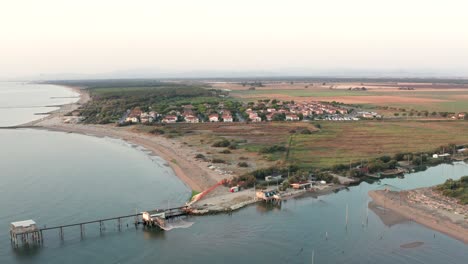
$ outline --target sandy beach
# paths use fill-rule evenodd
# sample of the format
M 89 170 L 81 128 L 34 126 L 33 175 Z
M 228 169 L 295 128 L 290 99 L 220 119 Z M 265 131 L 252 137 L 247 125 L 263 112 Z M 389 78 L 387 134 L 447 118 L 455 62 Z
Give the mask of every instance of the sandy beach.
M 415 203 L 409 200 L 408 201 L 408 196 L 412 191 L 402 193 L 380 190 L 369 192 L 369 196 L 373 199 L 373 202 L 382 207 L 402 216 L 407 219 L 414 221 L 429 228 L 445 234 L 463 242 L 468 245 L 468 229 L 466 225 L 466 220 L 457 220 L 453 217 L 449 217 L 447 213 L 443 214 L 439 210 L 419 203 Z

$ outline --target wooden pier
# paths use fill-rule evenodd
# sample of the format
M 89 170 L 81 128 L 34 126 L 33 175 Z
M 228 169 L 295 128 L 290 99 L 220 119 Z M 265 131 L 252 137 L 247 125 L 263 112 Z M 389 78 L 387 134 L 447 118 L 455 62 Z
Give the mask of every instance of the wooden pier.
M 167 225 L 167 221 L 173 218 L 174 218 L 181 216 L 186 215 L 191 211 L 186 207 L 178 207 L 176 208 L 172 208 L 164 210 L 159 210 L 159 209 L 148 211 L 142 213 L 142 222 L 144 226 L 151 227 L 158 227 L 163 230 L 165 230 Z
M 132 218 L 136 229 L 140 223 L 146 226 L 158 226 L 164 230 L 166 221 L 173 218 L 189 214 L 190 210 L 186 205 L 181 207 L 177 207 L 165 209 L 158 209 L 127 215 L 108 218 L 89 221 L 71 224 L 50 227 L 38 228 L 36 224 L 33 220 L 20 221 L 11 223 L 10 230 L 10 236 L 11 242 L 14 247 L 17 247 L 21 244 L 26 245 L 33 244 L 42 245 L 44 238 L 43 233 L 47 231 L 58 230 L 60 240 L 63 241 L 65 236 L 65 229 L 79 227 L 81 240 L 85 237 L 85 226 L 93 224 L 99 224 L 99 232 L 101 235 L 106 231 L 105 224 L 107 222 L 113 221 L 117 224 L 117 228 L 119 232 L 122 230 L 122 220 Z M 142 216 L 153 215 L 155 216 L 145 220 Z

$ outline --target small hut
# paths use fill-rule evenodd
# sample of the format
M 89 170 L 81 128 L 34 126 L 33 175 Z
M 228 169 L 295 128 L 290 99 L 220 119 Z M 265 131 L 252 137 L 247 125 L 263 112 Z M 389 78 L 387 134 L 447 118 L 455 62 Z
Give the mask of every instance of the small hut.
M 21 241 L 23 245 L 31 243 L 36 243 L 40 244 L 42 241 L 42 237 L 41 233 L 34 220 L 25 220 L 23 221 L 12 222 L 10 226 L 10 237 L 11 241 L 15 247 L 19 247 Z

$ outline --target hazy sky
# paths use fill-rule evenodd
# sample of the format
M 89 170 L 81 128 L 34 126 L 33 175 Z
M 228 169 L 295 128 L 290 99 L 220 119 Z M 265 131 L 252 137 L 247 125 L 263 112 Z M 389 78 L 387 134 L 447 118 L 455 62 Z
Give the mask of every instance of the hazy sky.
M 0 78 L 59 73 L 102 73 L 133 69 L 159 69 L 175 71 L 196 71 L 205 70 L 228 71 L 288 71 L 292 69 L 388 69 L 454 71 L 468 73 L 468 0 L 307 0 L 276 1 L 272 0 L 192 0 L 188 1 L 174 0 L 159 1 L 153 0 L 0 0 Z

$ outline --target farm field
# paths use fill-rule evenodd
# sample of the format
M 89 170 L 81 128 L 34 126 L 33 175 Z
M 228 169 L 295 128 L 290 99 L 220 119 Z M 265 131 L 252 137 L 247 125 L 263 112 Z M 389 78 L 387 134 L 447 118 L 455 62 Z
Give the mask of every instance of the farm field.
M 212 86 L 219 88 L 231 90 L 231 95 L 243 101 L 252 101 L 260 99 L 273 98 L 284 100 L 298 100 L 335 101 L 350 104 L 358 104 L 370 107 L 380 107 L 384 106 L 400 108 L 412 109 L 420 111 L 435 111 L 458 112 L 468 111 L 468 84 L 440 84 L 418 83 L 331 83 L 327 84 L 302 82 L 298 83 L 272 82 L 274 83 L 264 82 L 261 87 L 255 87 L 255 90 L 250 90 L 248 85 L 244 86 L 240 84 L 232 83 L 218 83 Z M 349 90 L 349 88 L 359 88 L 365 87 L 366 91 L 358 90 Z

